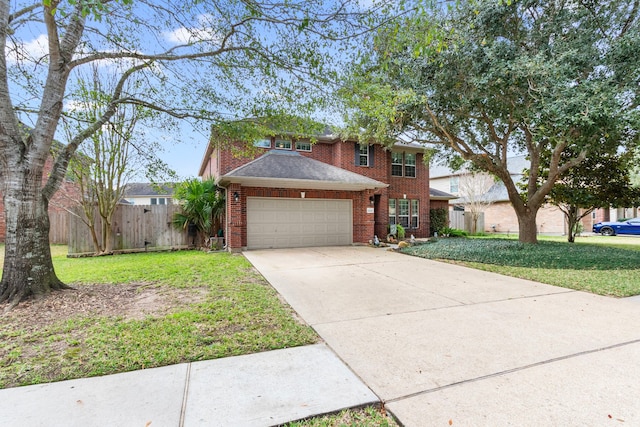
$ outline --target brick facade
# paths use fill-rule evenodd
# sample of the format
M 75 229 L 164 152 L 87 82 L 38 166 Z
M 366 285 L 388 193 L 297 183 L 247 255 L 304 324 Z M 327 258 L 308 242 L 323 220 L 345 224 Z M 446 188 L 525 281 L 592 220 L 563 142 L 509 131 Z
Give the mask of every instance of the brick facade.
M 227 190 L 227 214 L 229 219 L 227 240 L 230 248 L 245 248 L 247 244 L 247 197 L 300 198 L 301 192 L 305 192 L 305 199 L 352 199 L 353 215 L 352 221 L 353 227 L 353 241 L 362 243 L 367 242 L 373 238 L 374 232 L 374 213 L 368 213 L 366 208 L 370 206 L 369 197 L 374 193 L 370 191 L 340 191 L 328 190 L 275 188 L 253 187 L 243 187 L 237 184 L 231 184 Z M 239 201 L 234 201 L 234 193 L 238 193 Z
M 416 153 L 415 177 L 399 177 L 391 176 L 391 152 L 380 145 L 370 145 L 371 153 L 368 166 L 360 166 L 356 160 L 356 142 L 336 140 L 320 141 L 312 145 L 312 152 L 298 151 L 299 154 L 390 185 L 386 188 L 362 191 L 344 191 L 328 190 L 243 187 L 238 184 L 230 184 L 227 190 L 227 241 L 230 248 L 242 248 L 247 246 L 246 197 L 267 197 L 300 198 L 300 192 L 304 191 L 307 198 L 351 199 L 353 208 L 353 243 L 366 243 L 376 235 L 383 238 L 388 234 L 389 214 L 389 199 L 397 199 L 418 200 L 419 207 L 418 228 L 406 228 L 406 236 L 425 237 L 429 235 L 430 222 L 429 171 L 423 160 L 422 150 L 414 146 L 395 147 L 393 151 Z M 250 155 L 239 155 L 243 143 L 238 143 L 230 148 L 218 149 L 209 148 L 200 170 L 201 177 L 205 178 L 222 176 L 256 159 L 268 151 L 268 149 L 259 149 Z M 238 193 L 240 199 L 236 202 L 233 198 L 233 193 Z M 374 213 L 366 213 L 369 207 L 374 207 Z M 295 151 L 295 143 L 292 143 L 292 151 Z
M 513 208 L 510 202 L 498 202 L 490 205 L 484 212 L 484 223 L 486 232 L 513 233 L 518 233 L 519 229 L 517 217 Z M 536 220 L 538 232 L 545 234 L 566 234 L 566 227 L 564 215 L 560 209 L 552 205 L 544 205 L 538 212 Z

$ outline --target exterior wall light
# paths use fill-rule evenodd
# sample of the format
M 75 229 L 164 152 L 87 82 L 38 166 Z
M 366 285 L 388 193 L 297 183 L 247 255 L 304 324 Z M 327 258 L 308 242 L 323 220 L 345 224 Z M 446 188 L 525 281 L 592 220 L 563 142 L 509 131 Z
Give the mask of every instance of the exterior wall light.
M 238 192 L 234 192 L 233 195 L 235 203 L 236 202 L 240 201 L 239 200 L 239 196 Z

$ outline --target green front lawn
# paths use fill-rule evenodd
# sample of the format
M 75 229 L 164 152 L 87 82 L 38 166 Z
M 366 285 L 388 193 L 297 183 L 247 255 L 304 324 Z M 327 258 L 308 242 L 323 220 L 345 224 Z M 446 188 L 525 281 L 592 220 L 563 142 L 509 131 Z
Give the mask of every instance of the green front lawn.
M 291 309 L 280 300 L 276 292 L 252 267 L 242 255 L 192 251 L 136 254 L 89 258 L 70 259 L 65 256 L 66 251 L 56 247 L 54 251 L 54 264 L 60 278 L 79 290 L 56 292 L 44 301 L 29 301 L 3 316 L 0 326 L 0 388 L 108 374 L 167 365 L 250 353 L 314 343 L 318 339 L 313 330 L 296 320 Z
M 640 294 L 640 241 L 636 239 L 636 244 L 627 244 L 614 238 L 609 242 L 596 237 L 584 243 L 570 244 L 557 238 L 542 239 L 537 245 L 521 244 L 516 239 L 493 238 L 444 238 L 404 249 L 404 253 L 425 258 L 455 262 L 474 268 L 531 280 L 572 289 L 581 290 L 603 295 L 622 297 L 631 296 Z

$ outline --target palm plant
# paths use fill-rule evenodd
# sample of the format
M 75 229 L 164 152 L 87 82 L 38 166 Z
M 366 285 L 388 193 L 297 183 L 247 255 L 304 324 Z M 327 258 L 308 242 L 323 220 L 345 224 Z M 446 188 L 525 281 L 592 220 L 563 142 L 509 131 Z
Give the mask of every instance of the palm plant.
M 177 228 L 187 229 L 191 224 L 200 232 L 206 235 L 211 235 L 213 225 L 223 217 L 225 209 L 225 201 L 224 196 L 217 191 L 217 187 L 212 179 L 201 181 L 197 179 L 191 179 L 177 184 L 174 190 L 174 196 L 181 208 L 181 212 L 175 213 L 172 222 L 173 226 Z

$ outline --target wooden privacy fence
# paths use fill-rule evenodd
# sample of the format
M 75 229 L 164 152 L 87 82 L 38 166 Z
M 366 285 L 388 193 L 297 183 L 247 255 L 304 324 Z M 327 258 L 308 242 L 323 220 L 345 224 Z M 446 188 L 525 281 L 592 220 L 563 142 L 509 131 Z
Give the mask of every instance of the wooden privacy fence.
M 155 250 L 178 248 L 183 248 L 191 244 L 193 238 L 189 236 L 186 230 L 175 229 L 171 223 L 174 213 L 180 210 L 179 205 L 118 205 L 112 221 L 112 246 L 114 251 L 132 251 Z M 69 214 L 69 254 L 91 253 L 95 250 L 89 229 L 78 215 Z M 101 218 L 96 214 L 96 228 L 99 240 L 101 243 Z
M 69 240 L 69 224 L 70 216 L 69 212 L 65 211 L 55 211 L 53 212 L 49 212 L 50 229 L 49 234 L 49 239 L 50 243 L 55 244 L 68 244 Z
M 450 211 L 449 213 L 450 227 L 453 228 L 463 230 L 468 232 L 472 232 L 473 228 L 472 223 L 472 217 L 471 212 L 467 211 L 466 212 L 460 211 Z M 481 212 L 477 222 L 476 232 L 484 232 L 484 212 Z

